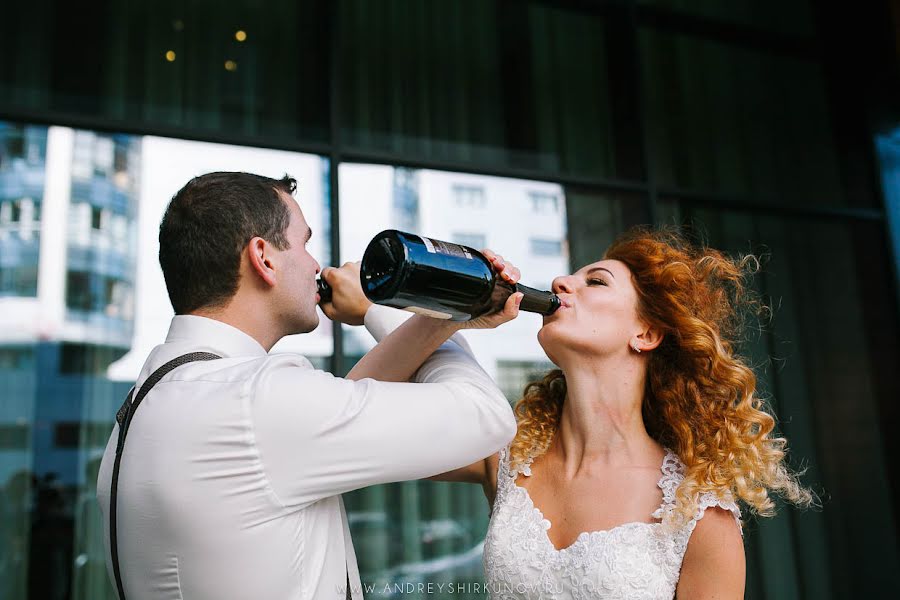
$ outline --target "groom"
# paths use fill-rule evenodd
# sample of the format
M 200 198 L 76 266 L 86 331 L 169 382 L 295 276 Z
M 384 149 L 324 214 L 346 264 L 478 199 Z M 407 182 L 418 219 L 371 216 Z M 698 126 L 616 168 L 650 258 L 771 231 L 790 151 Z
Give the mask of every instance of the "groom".
M 164 343 L 152 350 L 138 378 L 135 389 L 150 388 L 154 371 L 176 358 L 202 353 L 207 360 L 182 364 L 161 378 L 139 404 L 133 402 L 125 442 L 119 443 L 119 424 L 112 431 L 99 473 L 98 497 L 106 524 L 108 565 L 121 599 L 342 599 L 349 581 L 353 600 L 362 600 L 358 571 L 341 494 L 364 486 L 427 477 L 472 463 L 497 451 L 515 435 L 515 421 L 507 401 L 455 333 L 462 325 L 415 315 L 402 323 L 397 311 L 370 304 L 361 292 L 357 265 L 325 270 L 323 276 L 333 288 L 333 301 L 322 308 L 330 318 L 350 324 L 364 324 L 379 342 L 343 379 L 314 369 L 304 356 L 268 353 L 282 336 L 310 332 L 318 325 L 316 282 L 320 267 L 305 247 L 312 234 L 293 195 L 296 183 L 288 177 L 278 180 L 245 173 L 210 173 L 191 180 L 171 200 L 160 227 L 160 262 L 175 314 Z M 492 328 L 517 316 L 516 294 L 500 312 L 467 325 Z M 109 505 L 118 445 L 120 452 L 115 506 Z M 115 543 L 110 538 L 110 509 L 115 509 Z

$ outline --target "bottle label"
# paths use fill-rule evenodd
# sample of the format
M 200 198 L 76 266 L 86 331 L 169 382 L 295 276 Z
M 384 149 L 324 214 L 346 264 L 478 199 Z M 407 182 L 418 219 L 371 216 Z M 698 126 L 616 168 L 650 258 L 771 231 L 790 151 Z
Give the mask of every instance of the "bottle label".
M 422 240 L 428 252 L 444 254 L 472 260 L 474 259 L 473 255 L 464 246 L 431 239 L 423 236 L 419 236 Z
M 452 318 L 452 314 L 432 310 L 420 307 L 410 306 L 403 309 L 411 312 L 425 316 L 437 319 L 442 319 L 444 320 Z

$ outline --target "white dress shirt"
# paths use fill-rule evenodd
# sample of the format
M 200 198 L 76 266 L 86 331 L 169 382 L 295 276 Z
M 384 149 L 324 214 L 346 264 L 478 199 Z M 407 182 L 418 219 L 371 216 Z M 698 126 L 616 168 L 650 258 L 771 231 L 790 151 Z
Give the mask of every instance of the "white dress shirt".
M 224 323 L 198 316 L 175 316 L 165 343 L 153 349 L 137 381 L 138 387 L 160 365 L 189 352 L 213 352 L 223 359 L 181 365 L 156 384 L 135 413 L 121 462 L 117 521 L 120 570 L 127 599 L 254 600 L 344 600 L 348 573 L 354 600 L 361 600 L 359 573 L 340 494 L 369 485 L 423 478 L 476 462 L 508 444 L 516 430 L 510 405 L 488 375 L 477 364 L 461 336 L 455 335 L 427 360 L 410 383 L 345 380 L 314 369 L 307 359 L 297 354 L 268 354 L 252 337 Z M 108 443 L 98 477 L 98 498 L 104 517 L 108 565 L 112 574 L 108 540 L 110 486 L 119 426 L 115 427 Z M 374 305 L 366 315 L 366 327 L 379 341 L 409 314 Z

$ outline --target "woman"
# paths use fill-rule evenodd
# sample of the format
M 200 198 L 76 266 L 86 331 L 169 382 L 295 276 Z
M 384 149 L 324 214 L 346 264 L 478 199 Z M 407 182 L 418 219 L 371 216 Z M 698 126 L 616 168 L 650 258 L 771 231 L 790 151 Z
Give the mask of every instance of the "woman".
M 516 409 L 519 430 L 508 448 L 480 462 L 433 479 L 481 483 L 493 508 L 484 550 L 485 575 L 492 598 L 744 598 L 745 564 L 738 502 L 761 516 L 773 514 L 772 492 L 796 504 L 808 505 L 812 498 L 784 464 L 785 440 L 772 435 L 775 422 L 755 393 L 755 374 L 735 350 L 742 332 L 741 318 L 748 308 L 758 308 L 745 287 L 745 276 L 757 263 L 752 256 L 736 262 L 715 250 L 693 248 L 675 233 L 636 229 L 622 236 L 607 251 L 604 259 L 552 282 L 563 306 L 545 320 L 537 338 L 550 359 L 560 368 L 528 386 Z M 496 256 L 494 265 L 503 270 L 503 257 Z

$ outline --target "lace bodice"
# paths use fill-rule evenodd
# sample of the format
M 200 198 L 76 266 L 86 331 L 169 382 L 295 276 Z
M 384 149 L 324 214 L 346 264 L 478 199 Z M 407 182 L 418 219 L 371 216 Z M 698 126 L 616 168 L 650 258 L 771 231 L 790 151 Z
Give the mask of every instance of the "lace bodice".
M 683 558 L 692 531 L 708 507 L 717 506 L 731 511 L 740 525 L 740 510 L 730 498 L 722 499 L 710 493 L 701 495 L 694 518 L 685 526 L 674 531 L 663 526 L 661 522 L 651 523 L 640 522 L 626 523 L 608 530 L 581 533 L 569 547 L 559 550 L 554 547 L 547 534 L 551 524 L 533 503 L 526 489 L 515 484 L 519 472 L 509 466 L 509 449 L 500 451 L 497 493 L 484 547 L 484 568 L 487 587 L 492 600 L 527 600 L 564 599 L 669 600 L 674 597 Z M 661 467 L 662 475 L 658 484 L 663 493 L 662 505 L 650 516 L 660 521 L 675 505 L 675 492 L 684 477 L 684 464 L 668 449 Z M 530 460 L 521 469 L 522 475 L 531 476 Z

